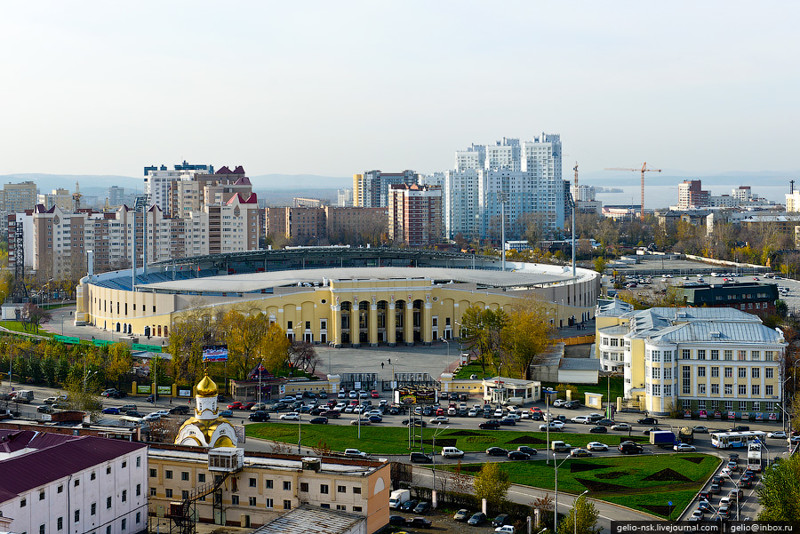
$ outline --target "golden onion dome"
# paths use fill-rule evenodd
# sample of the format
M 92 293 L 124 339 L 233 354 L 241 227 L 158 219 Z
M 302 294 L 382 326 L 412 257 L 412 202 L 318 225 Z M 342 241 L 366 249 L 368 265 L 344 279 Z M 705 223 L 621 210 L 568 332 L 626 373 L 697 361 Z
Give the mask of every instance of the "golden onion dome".
M 214 381 L 209 378 L 207 374 L 205 374 L 204 378 L 199 382 L 196 389 L 197 396 L 202 397 L 216 397 L 218 394 L 218 390 L 217 386 Z

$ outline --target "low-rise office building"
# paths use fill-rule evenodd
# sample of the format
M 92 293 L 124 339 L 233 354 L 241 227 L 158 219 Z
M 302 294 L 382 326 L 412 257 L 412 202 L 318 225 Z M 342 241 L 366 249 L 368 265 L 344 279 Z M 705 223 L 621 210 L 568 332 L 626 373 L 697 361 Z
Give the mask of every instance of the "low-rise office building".
M 654 308 L 647 310 L 633 311 L 614 303 L 599 306 L 596 315 L 598 357 L 605 353 L 618 356 L 622 347 L 624 384 L 624 397 L 642 409 L 654 414 L 665 415 L 679 410 L 686 413 L 735 412 L 741 416 L 776 412 L 781 401 L 781 360 L 787 344 L 780 330 L 766 327 L 757 316 L 732 308 Z M 612 356 L 605 359 L 615 363 Z

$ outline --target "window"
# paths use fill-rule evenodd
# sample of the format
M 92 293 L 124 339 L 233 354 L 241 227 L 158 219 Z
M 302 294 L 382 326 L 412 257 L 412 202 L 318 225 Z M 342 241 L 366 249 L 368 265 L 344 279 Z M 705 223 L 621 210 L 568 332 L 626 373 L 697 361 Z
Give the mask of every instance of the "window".
M 718 384 L 714 383 L 716 384 L 711 384 L 711 394 L 714 395 L 718 395 L 719 393 L 719 384 Z
M 760 368 L 752 368 L 751 373 L 752 378 L 760 378 Z
M 127 466 L 127 461 L 122 461 L 122 468 L 126 468 Z M 107 470 L 107 474 L 110 474 L 110 467 L 108 467 Z
M 685 410 L 690 410 L 691 408 L 691 400 L 687 399 L 684 399 L 680 402 L 682 402 L 682 408 Z
M 94 516 L 95 514 L 96 516 L 96 507 L 97 507 L 96 503 L 92 503 L 90 507 L 90 515 Z
M 731 350 L 724 350 L 724 360 L 729 361 L 733 360 L 733 351 Z
M 286 510 L 291 510 L 291 500 L 284 500 L 283 503 L 283 509 Z
M 80 520 L 80 510 L 75 510 L 74 513 L 74 522 L 79 522 Z
M 752 385 L 751 388 L 751 394 L 755 396 L 756 395 L 760 395 L 760 385 Z
M 706 351 L 703 349 L 698 349 L 697 352 L 697 359 L 700 360 L 705 360 L 706 358 Z
M 309 490 L 309 488 L 308 483 L 302 482 L 300 484 L 300 491 L 303 492 L 308 492 Z
M 257 479 L 255 478 L 249 478 L 249 487 L 253 487 L 253 488 L 257 487 Z
M 760 361 L 760 351 L 751 351 L 751 360 L 754 361 Z
M 706 401 L 704 400 L 699 400 L 698 403 L 698 409 L 701 410 L 705 410 L 706 408 Z
M 141 495 L 141 484 L 137 484 L 136 489 L 136 495 L 137 497 Z
M 774 371 L 773 368 L 766 368 L 765 371 L 765 378 L 770 379 L 772 379 Z
M 269 498 L 266 498 L 266 508 L 268 508 L 270 509 L 274 507 L 274 504 L 273 499 Z
M 106 505 L 107 509 L 110 509 L 112 505 L 112 497 L 110 496 L 108 497 L 107 498 Z
M 733 410 L 733 401 L 725 401 L 724 404 L 724 408 L 726 411 L 730 411 Z
M 682 349 L 681 354 L 681 359 L 685 359 L 687 360 L 691 358 L 691 350 L 689 349 Z
M 165 473 L 165 478 L 168 479 L 172 479 L 173 477 L 173 472 L 170 470 L 166 470 Z
M 43 523 L 39 528 L 39 534 L 45 534 L 45 526 Z
M 291 491 L 291 481 L 284 481 L 283 484 L 283 490 L 286 491 Z
M 63 491 L 63 485 L 59 485 L 57 489 L 57 493 L 62 493 Z
M 182 490 L 181 493 L 182 497 L 180 497 L 184 500 L 187 500 L 189 497 L 189 491 L 187 490 Z
M 752 403 L 753 409 L 753 411 L 757 411 L 756 412 L 760 411 L 760 401 L 755 401 Z
M 652 395 L 655 396 L 660 396 L 661 394 L 661 385 L 659 384 L 653 384 L 652 387 Z
M 239 503 L 239 496 L 237 495 L 232 495 L 231 498 L 232 505 L 238 505 Z
M 256 506 L 256 497 L 249 497 L 249 505 L 252 507 Z
M 746 368 L 738 368 L 738 377 L 741 378 L 746 378 L 747 376 Z
M 203 483 L 205 482 L 206 478 L 205 474 L 201 473 L 202 474 L 198 474 L 198 482 Z
M 136 458 L 136 467 L 141 467 L 141 458 L 142 457 L 138 456 Z M 138 524 L 138 521 L 137 522 Z
M 59 531 L 63 529 L 63 517 L 58 517 L 57 520 L 57 530 L 59 530 Z
M 121 521 L 121 530 L 126 530 L 127 523 L 127 519 L 125 518 L 124 517 Z
M 739 401 L 738 404 L 738 409 L 741 411 L 743 411 L 747 409 L 747 403 L 744 401 Z
M 707 394 L 706 393 L 706 385 L 704 384 L 698 384 L 698 394 L 703 395 Z
M 330 509 L 330 504 L 328 503 L 323 503 L 319 506 L 324 509 Z
M 724 387 L 724 394 L 727 395 L 732 395 L 732 391 L 733 389 L 732 384 L 725 384 Z
M 672 361 L 672 351 L 664 351 L 663 356 L 664 354 L 664 359 L 662 360 L 666 363 L 671 363 Z
M 671 380 L 672 378 L 672 373 L 673 369 L 670 367 L 668 367 L 664 369 L 664 379 L 667 380 Z
M 93 471 L 90 475 L 90 480 L 95 480 L 96 478 L 96 473 L 94 472 Z
M 149 473 L 150 473 L 150 477 L 157 477 L 157 470 L 154 468 L 150 468 Z
M 358 506 L 354 506 L 352 511 L 355 512 L 362 512 L 362 507 Z
M 773 396 L 774 394 L 773 392 L 774 390 L 772 385 L 766 385 L 765 388 L 765 395 L 768 396 Z
M 165 489 L 165 494 L 166 498 L 172 498 L 173 496 L 173 490 L 171 489 Z
M 698 367 L 697 370 L 698 377 L 705 377 L 706 375 L 706 368 L 704 367 Z
M 272 479 L 268 479 L 266 480 L 265 481 L 265 485 L 266 489 L 273 489 L 273 481 Z
M 78 487 L 80 484 L 80 480 L 78 479 L 77 478 L 74 482 L 74 487 Z
M 44 500 L 45 498 L 45 493 L 44 491 L 40 491 L 39 494 L 39 500 Z
M 742 384 L 738 385 L 738 395 L 743 396 L 747 394 L 747 389 L 746 385 Z
M 655 350 L 653 350 L 652 353 L 652 361 L 655 362 L 660 362 L 661 360 L 661 351 Z
M 732 378 L 733 376 L 733 368 L 731 367 L 725 367 L 724 370 L 724 377 L 727 378 Z
M 121 498 L 121 502 L 126 502 L 127 500 L 127 490 L 123 490 L 122 493 Z
M 157 494 L 157 492 L 156 488 L 152 487 L 150 489 L 150 496 L 154 496 L 154 498 Z
M 138 525 L 141 521 L 141 512 L 137 512 L 136 515 L 136 522 Z
M 340 486 L 342 485 L 338 486 L 337 487 L 337 493 L 346 493 L 346 486 Z
M 712 378 L 719 377 L 719 367 L 711 367 L 711 376 Z
M 774 354 L 773 351 L 765 351 L 765 360 L 768 361 L 773 361 Z
M 661 369 L 658 367 L 653 367 L 652 370 L 652 379 L 656 379 L 657 380 L 661 378 Z
M 324 494 L 328 494 L 329 492 L 329 486 L 326 484 L 321 484 L 320 487 L 320 493 Z
M 108 476 L 111 472 L 111 467 L 109 466 L 108 465 L 106 469 L 106 473 Z M 123 467 L 125 467 L 125 462 L 123 462 Z
M 664 392 L 664 396 L 672 396 L 672 386 L 671 384 L 667 384 L 663 386 Z
M 718 350 L 715 349 L 710 351 L 711 359 L 712 360 L 719 360 L 719 350 Z
M 20 507 L 22 508 L 26 507 L 27 502 L 26 498 L 22 498 L 20 502 Z
M 187 472 L 181 472 L 181 480 L 184 481 L 189 481 L 189 473 Z
M 352 492 L 355 494 L 361 494 L 361 487 L 360 487 L 357 486 L 352 488 Z
M 746 355 L 747 351 L 743 350 L 738 350 L 737 353 L 737 358 L 739 361 L 743 361 L 746 360 Z

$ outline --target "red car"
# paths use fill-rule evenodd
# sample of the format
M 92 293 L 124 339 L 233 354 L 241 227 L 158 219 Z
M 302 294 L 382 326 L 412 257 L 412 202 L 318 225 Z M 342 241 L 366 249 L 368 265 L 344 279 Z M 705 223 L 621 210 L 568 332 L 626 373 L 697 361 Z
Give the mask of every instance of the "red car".
M 445 415 L 445 410 L 442 408 L 437 408 L 435 414 L 437 416 L 441 416 Z
M 227 406 L 228 409 L 233 410 L 235 409 L 239 410 L 244 408 L 243 407 L 242 402 L 239 401 L 235 401 Z
M 255 404 L 255 402 L 249 402 L 239 407 L 239 409 L 244 410 L 250 410 Z
M 374 398 L 379 398 L 379 392 L 376 390 L 372 390 L 371 393 L 371 397 Z

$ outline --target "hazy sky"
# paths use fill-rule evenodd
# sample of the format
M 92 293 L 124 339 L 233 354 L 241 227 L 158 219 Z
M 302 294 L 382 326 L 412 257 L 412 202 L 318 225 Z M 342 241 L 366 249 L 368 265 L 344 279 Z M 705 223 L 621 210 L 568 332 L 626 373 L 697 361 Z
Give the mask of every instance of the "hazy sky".
M 568 2 L 418 1 L 391 2 L 135 1 L 4 2 L 0 14 L 0 174 L 31 172 L 141 176 L 143 165 L 180 162 L 243 165 L 250 175 L 280 173 L 346 176 L 366 169 L 436 171 L 452 167 L 454 149 L 507 136 L 529 138 L 542 132 L 561 133 L 566 161 L 578 160 L 585 171 L 649 163 L 660 168 L 700 173 L 800 169 L 797 158 L 800 88 L 800 5 L 796 2 Z

